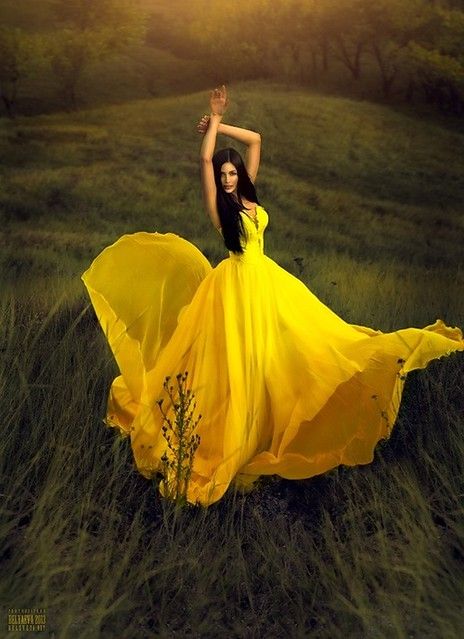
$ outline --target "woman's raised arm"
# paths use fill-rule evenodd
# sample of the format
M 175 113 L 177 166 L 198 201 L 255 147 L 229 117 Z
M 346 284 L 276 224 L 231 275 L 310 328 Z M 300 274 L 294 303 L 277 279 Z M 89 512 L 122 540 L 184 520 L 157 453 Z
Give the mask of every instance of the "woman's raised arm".
M 202 191 L 204 204 L 211 220 L 216 229 L 220 230 L 221 224 L 217 207 L 217 189 L 215 181 L 212 159 L 216 142 L 217 130 L 222 115 L 212 115 L 207 133 L 205 134 L 201 148 L 200 159 L 201 177 Z
M 216 198 L 217 192 L 214 176 L 212 158 L 215 148 L 218 129 L 222 116 L 226 109 L 227 105 L 227 97 L 225 85 L 211 92 L 210 101 L 211 110 L 210 123 L 203 139 L 200 152 L 200 161 L 202 190 L 204 203 L 211 220 L 216 229 L 220 230 L 221 224 L 217 208 Z
M 247 148 L 245 160 L 246 169 L 251 180 L 254 183 L 256 179 L 260 162 L 261 146 L 261 136 L 259 133 L 246 129 L 226 124 L 220 123 L 218 128 L 218 132 L 234 139 L 247 145 Z
M 261 134 L 247 129 L 225 124 L 220 122 L 217 128 L 217 133 L 226 135 L 248 146 L 247 147 L 245 162 L 248 174 L 252 182 L 256 180 L 260 163 L 261 147 Z M 197 127 L 199 132 L 204 133 L 208 132 L 210 125 L 210 116 L 205 115 L 201 119 Z

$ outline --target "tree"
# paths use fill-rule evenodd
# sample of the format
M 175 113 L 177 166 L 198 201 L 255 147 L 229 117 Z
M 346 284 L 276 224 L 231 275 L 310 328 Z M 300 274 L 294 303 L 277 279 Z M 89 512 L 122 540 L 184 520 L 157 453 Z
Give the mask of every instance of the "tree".
M 75 108 L 77 104 L 77 88 L 84 72 L 93 62 L 118 54 L 124 54 L 144 38 L 147 26 L 147 15 L 136 3 L 132 3 L 127 0 L 53 0 L 53 7 L 61 28 L 54 33 L 49 45 L 51 68 L 59 82 L 61 95 L 68 107 Z
M 51 69 L 59 81 L 59 92 L 62 99 L 67 106 L 73 109 L 77 107 L 77 87 L 84 71 L 92 62 L 104 58 L 108 52 L 108 43 L 99 31 L 78 31 L 66 28 L 54 34 L 49 50 L 50 56 Z
M 339 59 L 349 70 L 355 79 L 359 79 L 361 75 L 361 61 L 367 45 L 369 33 L 366 21 L 364 0 L 327 0 L 321 13 L 321 25 L 324 29 L 324 34 L 335 57 Z
M 426 100 L 430 103 L 435 104 L 442 110 L 460 115 L 464 115 L 464 65 L 463 61 L 442 53 L 435 49 L 427 49 L 413 42 L 409 48 L 409 58 L 414 67 L 418 79 L 424 92 Z
M 375 59 L 380 72 L 384 97 L 389 97 L 395 80 L 399 75 L 405 63 L 405 49 L 410 42 L 429 42 L 433 40 L 439 22 L 436 10 L 422 0 L 378 0 L 374 3 L 364 0 L 365 7 L 364 11 L 368 33 L 367 49 Z
M 15 118 L 15 106 L 17 102 L 19 87 L 24 78 L 31 74 L 36 64 L 36 62 L 41 56 L 41 39 L 16 28 L 12 28 L 0 27 L 0 97 L 10 118 Z
M 319 35 L 317 15 L 317 5 L 313 2 L 307 2 L 307 0 L 290 0 L 286 2 L 281 1 L 281 5 L 272 7 L 274 18 L 274 32 L 272 36 L 278 47 L 278 57 L 285 61 L 284 75 L 303 79 L 307 72 L 304 60 L 305 54 L 309 53 L 312 61 L 311 77 L 316 78 L 318 69 L 317 60 L 319 49 Z M 271 60 L 276 61 L 276 57 L 271 54 Z
M 441 110 L 453 112 L 460 115 L 464 114 L 464 13 L 460 11 L 450 11 L 439 7 L 434 9 L 437 23 L 430 37 L 416 38 L 409 44 L 406 53 L 411 79 L 410 84 L 419 84 L 423 91 L 427 101 L 437 105 Z M 412 89 L 410 85 L 408 97 L 412 97 Z

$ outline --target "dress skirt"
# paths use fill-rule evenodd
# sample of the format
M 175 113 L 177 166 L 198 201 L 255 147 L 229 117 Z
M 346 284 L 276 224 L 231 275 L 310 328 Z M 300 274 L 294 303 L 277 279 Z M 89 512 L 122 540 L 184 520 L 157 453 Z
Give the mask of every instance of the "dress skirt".
M 300 281 L 263 253 L 260 243 L 240 257 L 232 253 L 214 268 L 195 245 L 174 234 L 140 232 L 123 236 L 96 258 L 82 277 L 120 371 L 109 392 L 107 422 L 129 437 L 138 471 L 148 479 L 166 469 L 161 457 L 170 454 L 163 428 L 164 419 L 157 400 L 163 399 L 164 409 L 173 420 L 176 412 L 163 385 L 167 376 L 172 380 L 187 372 L 186 383 L 195 400 L 195 417 L 200 417 L 195 430 L 200 439 L 194 455 L 187 491 L 187 501 L 208 506 L 220 499 L 232 483 L 249 487 L 258 476 L 275 474 L 288 479 L 310 478 L 342 464 L 350 466 L 371 463 L 377 442 L 390 435 L 398 413 L 406 375 L 411 370 L 425 368 L 431 360 L 464 350 L 463 334 L 459 328 L 446 326 L 441 319 L 423 328 L 405 328 L 389 333 L 347 323 L 325 305 Z

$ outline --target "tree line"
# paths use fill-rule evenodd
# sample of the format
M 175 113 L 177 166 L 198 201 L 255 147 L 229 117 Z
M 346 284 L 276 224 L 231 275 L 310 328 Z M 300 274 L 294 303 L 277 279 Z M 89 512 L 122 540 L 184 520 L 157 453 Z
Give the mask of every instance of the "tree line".
M 126 55 L 133 58 L 136 71 L 144 76 L 147 90 L 153 92 L 154 79 L 149 56 L 136 56 L 137 47 L 166 49 L 181 57 L 198 59 L 199 64 L 213 68 L 218 81 L 264 78 L 284 79 L 290 77 L 310 86 L 328 74 L 336 67 L 357 83 L 362 83 L 367 73 L 375 73 L 380 90 L 386 99 L 423 99 L 446 112 L 464 115 L 464 0 L 275 0 L 236 0 L 232 3 L 216 3 L 209 0 L 91 0 L 48 0 L 54 30 L 36 33 L 6 26 L 0 27 L 0 97 L 8 114 L 13 118 L 21 82 L 41 66 L 46 66 L 55 79 L 61 100 L 70 108 L 76 108 L 79 81 L 86 70 L 94 63 L 114 55 Z
M 441 109 L 463 115 L 464 108 L 464 1 L 452 1 L 426 0 L 290 0 L 235 0 L 233 4 L 212 3 L 208 0 L 199 0 L 194 7 L 186 0 L 178 0 L 178 9 L 186 13 L 190 10 L 189 43 L 185 43 L 185 33 L 171 31 L 171 46 L 180 52 L 194 47 L 205 60 L 214 60 L 220 77 L 279 77 L 291 75 L 309 84 L 328 73 L 335 64 L 342 66 L 346 74 L 355 81 L 362 82 L 367 67 L 375 69 L 382 94 L 387 99 L 403 94 L 407 100 L 418 94 Z
M 37 32 L 13 27 L 0 26 L 0 97 L 8 115 L 14 118 L 19 89 L 24 79 L 46 67 L 56 80 L 58 96 L 68 109 L 77 108 L 77 87 L 85 71 L 94 63 L 115 55 L 127 53 L 145 40 L 147 29 L 148 14 L 137 0 L 49 0 L 47 7 L 51 15 L 50 30 Z

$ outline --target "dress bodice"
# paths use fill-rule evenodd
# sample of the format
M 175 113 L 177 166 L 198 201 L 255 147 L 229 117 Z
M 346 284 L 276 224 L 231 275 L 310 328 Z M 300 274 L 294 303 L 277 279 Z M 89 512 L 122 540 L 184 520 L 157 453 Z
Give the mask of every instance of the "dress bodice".
M 241 213 L 246 234 L 246 240 L 241 239 L 241 243 L 244 250 L 243 254 L 236 254 L 229 250 L 229 258 L 244 262 L 252 262 L 259 258 L 264 252 L 264 231 L 268 224 L 268 214 L 261 205 L 256 204 L 256 216 L 254 220 L 250 215 L 242 209 Z

